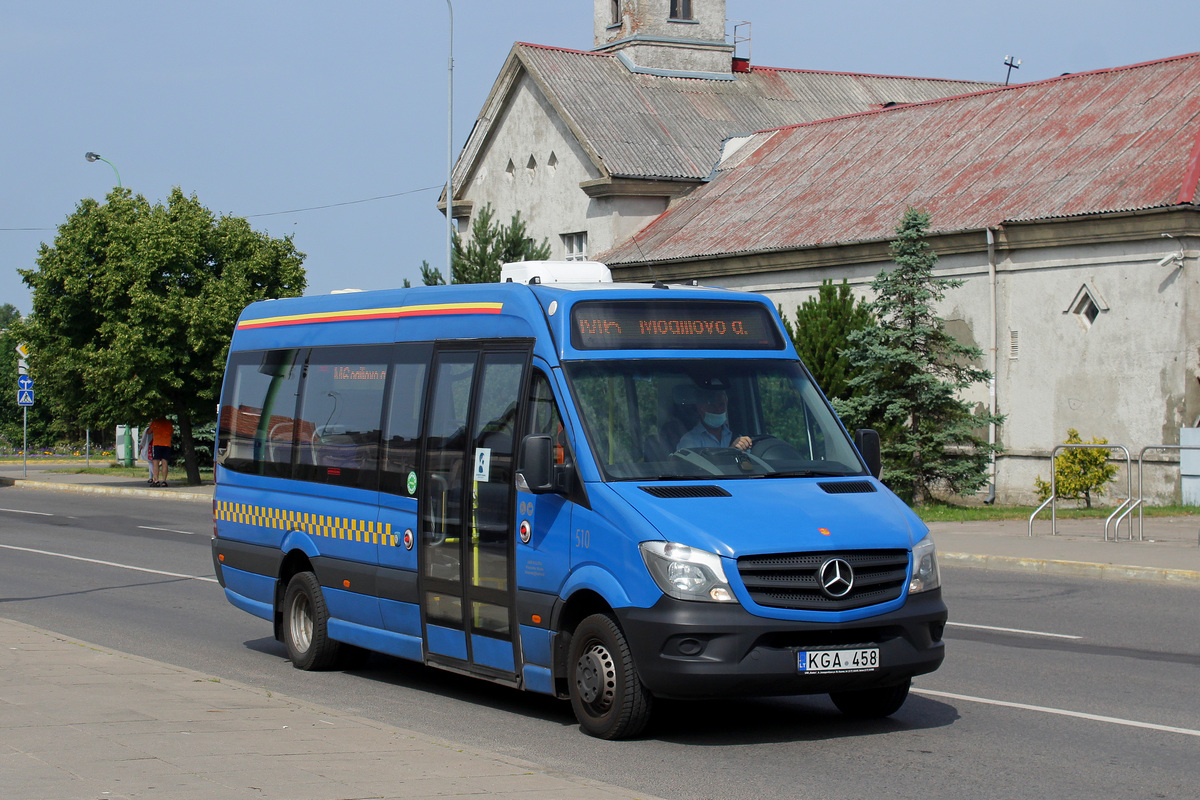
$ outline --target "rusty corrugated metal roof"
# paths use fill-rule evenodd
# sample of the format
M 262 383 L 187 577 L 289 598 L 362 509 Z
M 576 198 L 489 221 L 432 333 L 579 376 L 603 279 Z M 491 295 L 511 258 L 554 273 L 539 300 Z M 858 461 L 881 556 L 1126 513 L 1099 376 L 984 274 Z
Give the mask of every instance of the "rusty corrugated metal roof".
M 975 230 L 1008 222 L 1154 208 L 1200 202 L 1200 53 L 1143 64 L 1086 73 L 760 133 L 728 162 L 713 180 L 680 200 L 630 242 L 602 255 L 610 264 L 639 263 L 791 249 L 826 244 L 887 239 L 907 205 L 928 210 L 934 231 Z
M 892 103 L 917 102 L 994 87 L 990 83 L 850 74 L 754 67 L 747 73 L 733 73 L 733 81 L 669 77 L 632 73 L 613 55 L 518 43 L 515 49 L 528 70 L 547 87 L 613 176 L 679 179 L 707 179 L 719 155 L 719 143 L 729 136 L 860 112 Z

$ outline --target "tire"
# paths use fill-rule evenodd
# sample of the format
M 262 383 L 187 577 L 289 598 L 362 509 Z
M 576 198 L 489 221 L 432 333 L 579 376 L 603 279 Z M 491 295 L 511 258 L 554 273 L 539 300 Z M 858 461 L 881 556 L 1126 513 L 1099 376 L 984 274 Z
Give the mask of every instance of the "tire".
M 283 609 L 283 636 L 289 658 L 296 669 L 311 671 L 330 669 L 336 662 L 340 653 L 340 644 L 328 637 L 327 628 L 329 613 L 318 581 L 312 572 L 301 572 L 292 577 L 285 591 Z
M 627 641 L 617 622 L 609 614 L 595 614 L 584 619 L 575 630 L 571 642 L 568 662 L 571 706 L 583 730 L 590 735 L 604 739 L 617 739 L 635 736 L 644 729 L 650 717 L 652 696 L 642 683 L 637 673 Z
M 906 700 L 910 690 L 911 680 L 906 680 L 902 684 L 872 689 L 830 693 L 830 698 L 838 709 L 846 716 L 858 719 L 878 719 L 890 716 L 898 711 Z

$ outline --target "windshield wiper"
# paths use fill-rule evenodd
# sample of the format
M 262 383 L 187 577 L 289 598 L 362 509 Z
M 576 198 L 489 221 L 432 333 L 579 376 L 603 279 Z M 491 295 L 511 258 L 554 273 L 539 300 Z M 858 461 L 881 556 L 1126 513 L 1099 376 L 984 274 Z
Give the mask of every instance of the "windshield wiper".
M 824 471 L 816 470 L 801 470 L 799 471 L 787 471 L 768 473 L 762 477 L 776 478 L 815 477 L 835 477 L 839 478 L 852 476 L 843 472 Z

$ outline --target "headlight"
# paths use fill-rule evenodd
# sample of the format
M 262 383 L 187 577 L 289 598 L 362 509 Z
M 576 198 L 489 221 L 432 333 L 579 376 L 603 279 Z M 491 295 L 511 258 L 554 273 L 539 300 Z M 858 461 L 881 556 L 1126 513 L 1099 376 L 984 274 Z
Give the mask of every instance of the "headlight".
M 940 574 L 937 561 L 936 548 L 932 537 L 928 535 L 913 547 L 913 575 L 909 585 L 909 593 L 913 594 L 928 591 L 940 587 Z
M 717 554 L 670 542 L 650 541 L 639 544 L 642 556 L 650 573 L 661 590 L 666 594 L 677 599 L 713 602 L 736 602 L 723 570 L 721 559 Z

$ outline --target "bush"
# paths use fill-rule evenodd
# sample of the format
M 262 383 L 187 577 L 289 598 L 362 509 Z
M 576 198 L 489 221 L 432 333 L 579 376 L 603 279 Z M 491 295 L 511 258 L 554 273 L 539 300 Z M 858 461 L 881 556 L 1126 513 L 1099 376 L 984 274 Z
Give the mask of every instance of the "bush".
M 1118 465 L 1108 463 L 1109 451 L 1104 448 L 1068 448 L 1054 458 L 1054 491 L 1059 499 L 1084 499 L 1087 508 L 1092 508 L 1092 494 L 1098 497 L 1104 494 L 1108 485 L 1115 481 Z M 1038 475 L 1034 481 L 1040 500 L 1044 501 L 1050 496 L 1051 485 Z M 1084 444 L 1076 429 L 1070 428 L 1064 444 Z M 1104 438 L 1094 438 L 1085 444 L 1103 445 L 1109 442 Z

